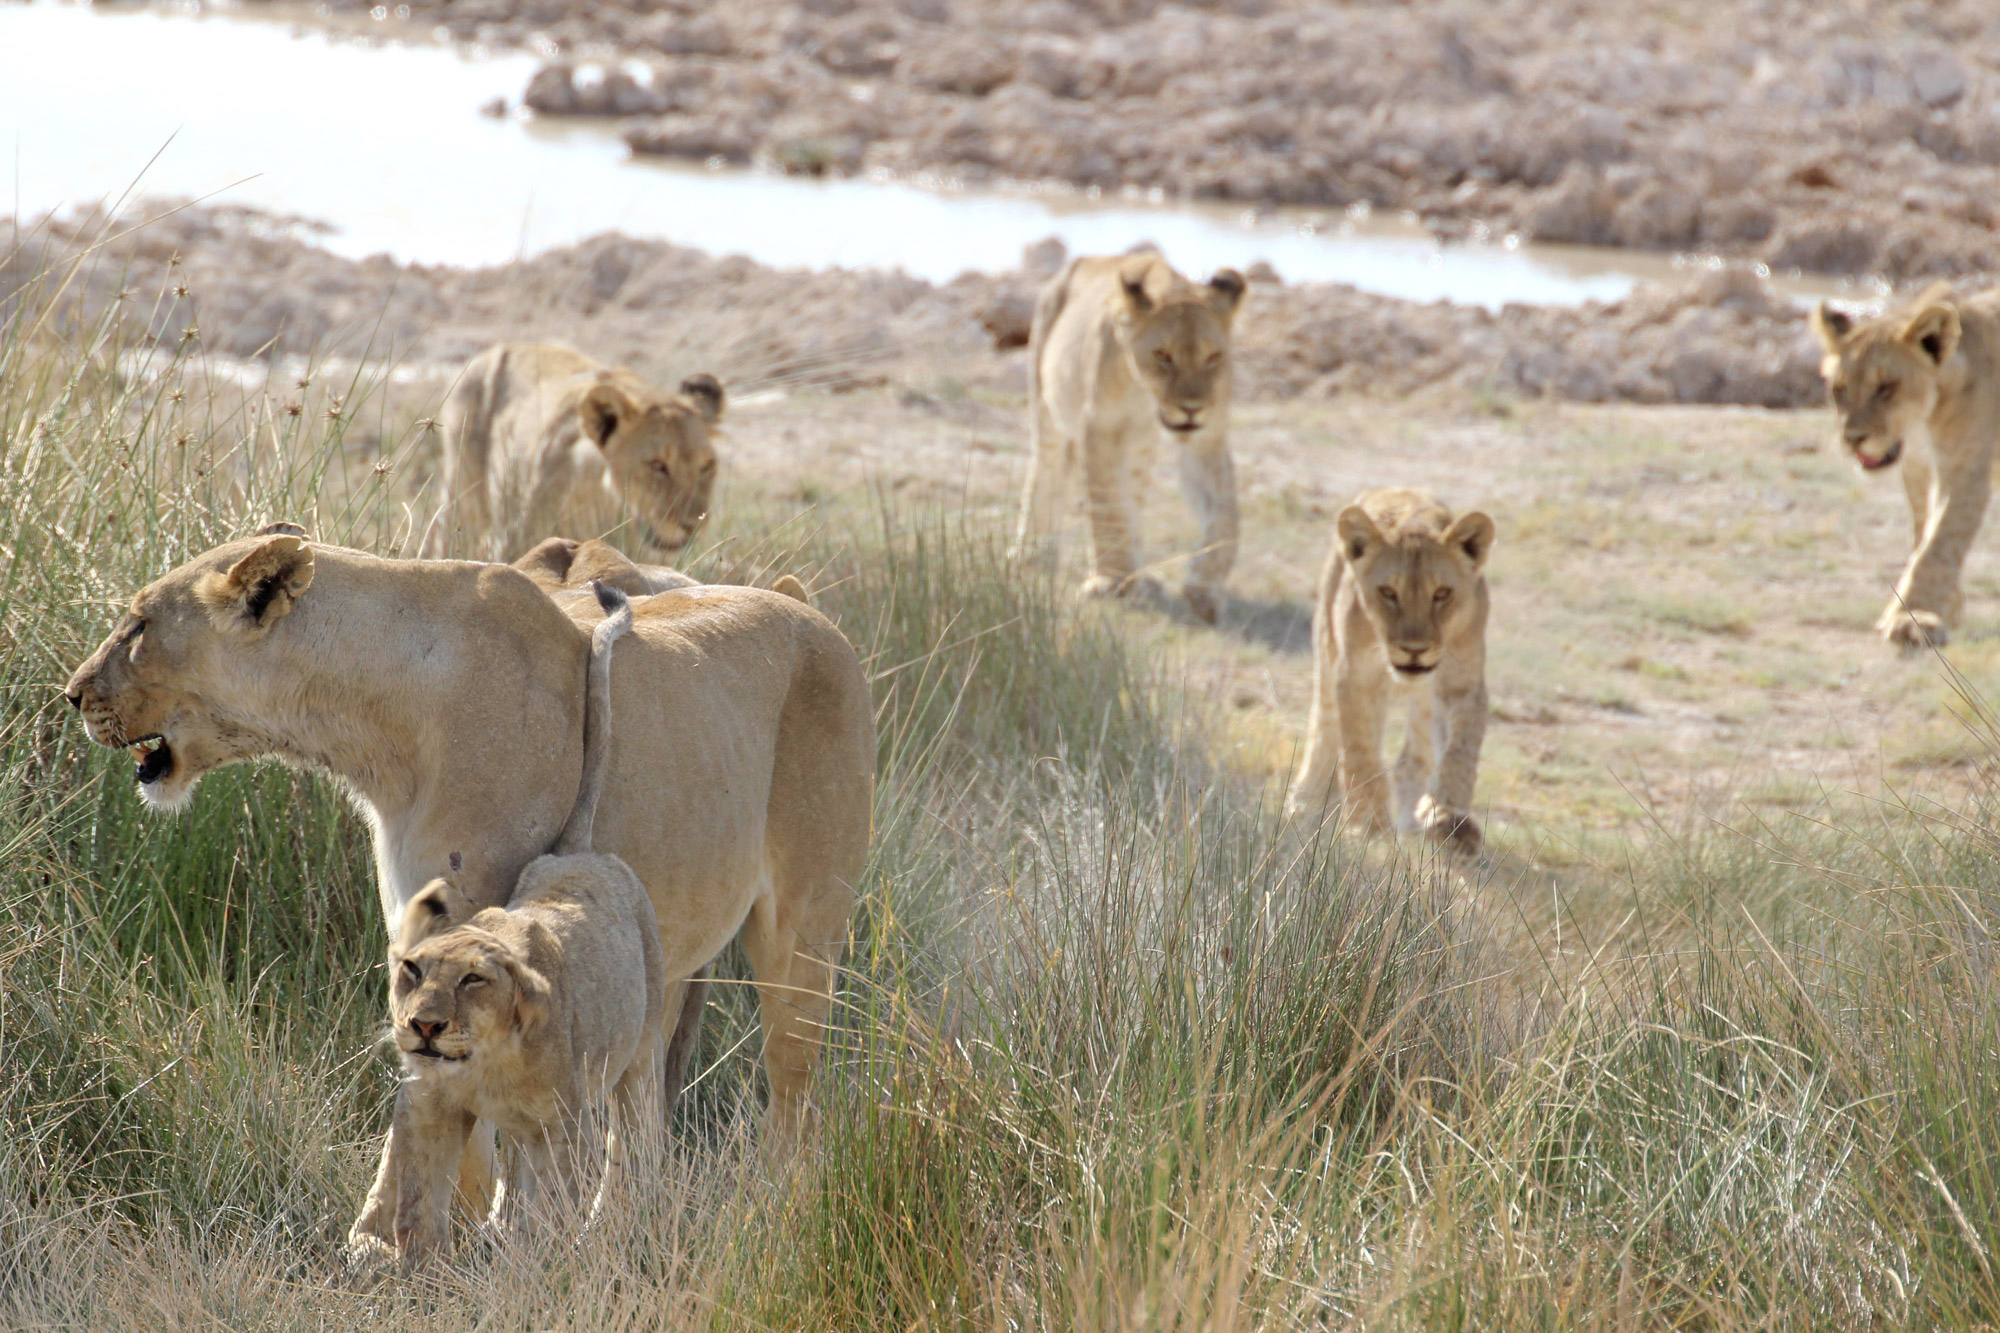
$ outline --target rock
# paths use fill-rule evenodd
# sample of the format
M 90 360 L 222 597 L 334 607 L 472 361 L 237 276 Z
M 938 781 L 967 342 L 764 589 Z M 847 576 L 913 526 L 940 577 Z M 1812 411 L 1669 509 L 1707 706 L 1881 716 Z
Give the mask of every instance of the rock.
M 1039 280 L 1051 278 L 1063 268 L 1068 258 L 1068 247 L 1059 237 L 1051 236 L 1023 247 L 1021 268 L 1028 277 Z
M 1776 224 L 1776 213 L 1765 200 L 1746 193 L 1706 202 L 1701 209 L 1701 241 L 1712 246 L 1730 246 L 1764 241 L 1770 236 Z
M 1694 242 L 1700 232 L 1701 201 L 1692 191 L 1664 181 L 1652 180 L 1642 185 L 1618 206 L 1611 224 L 1612 235 L 1617 243 L 1630 247 L 1648 249 L 1666 249 L 1684 247 Z
M 1246 280 L 1252 283 L 1273 286 L 1283 286 L 1283 280 L 1279 272 L 1267 260 L 1259 259 L 1250 264 L 1244 273 Z
M 1026 346 L 1029 342 L 1036 297 L 1032 292 L 1018 288 L 1004 288 L 995 292 L 992 298 L 977 312 L 978 323 L 991 335 L 996 351 Z
M 1569 165 L 1554 188 L 1532 206 L 1523 219 L 1523 229 L 1531 240 L 1556 243 L 1603 244 L 1610 242 L 1613 217 L 1618 200 L 1598 170 L 1580 162 Z
M 636 32 L 636 41 L 666 55 L 728 56 L 735 51 L 735 43 L 728 28 L 712 15 L 699 15 L 686 18 L 668 15 L 656 15 L 645 21 Z
M 895 18 L 881 14 L 853 14 L 828 26 L 811 46 L 811 54 L 822 64 L 836 73 L 852 76 L 881 75 L 895 68 L 902 54 L 903 24 Z
M 1777 237 L 1768 249 L 1768 262 L 1775 268 L 1841 274 L 1853 274 L 1867 271 L 1881 248 L 1881 229 L 1870 222 L 1836 220 L 1832 221 L 1795 223 Z
M 982 96 L 1012 79 L 1017 66 L 1012 52 L 1006 45 L 987 37 L 948 33 L 922 42 L 914 40 L 906 43 L 896 68 L 900 78 L 918 88 L 949 93 Z
M 1963 96 L 1968 81 L 1965 67 L 1957 57 L 1943 48 L 1922 48 L 1912 54 L 1907 65 L 1908 76 L 1917 99 L 1931 108 L 1949 106 Z
M 577 102 L 574 84 L 575 70 L 567 63 L 552 63 L 540 67 L 532 77 L 522 97 L 523 105 L 538 114 L 551 115 L 567 115 L 575 113 Z
M 740 121 L 719 121 L 682 114 L 669 114 L 630 128 L 623 137 L 633 153 L 703 160 L 718 158 L 725 162 L 738 165 L 749 163 L 760 136 Z

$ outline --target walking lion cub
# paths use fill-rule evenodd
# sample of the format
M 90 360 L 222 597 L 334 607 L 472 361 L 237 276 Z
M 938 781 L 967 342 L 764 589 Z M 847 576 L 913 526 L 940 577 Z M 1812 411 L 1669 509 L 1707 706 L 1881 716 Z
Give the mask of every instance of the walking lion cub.
M 464 915 L 449 883 L 436 879 L 408 903 L 390 953 L 392 1025 L 407 1081 L 363 1218 L 393 1206 L 395 1247 L 411 1266 L 450 1250 L 449 1215 L 455 1177 L 475 1120 L 490 1120 L 506 1135 L 511 1151 L 498 1206 L 502 1225 L 518 1225 L 552 1186 L 559 1204 L 579 1205 L 581 1176 L 601 1143 L 605 1160 L 597 1203 L 617 1184 L 633 1127 L 649 1122 L 660 1090 L 662 1022 L 667 983 L 654 906 L 634 872 L 620 857 L 590 851 L 610 742 L 609 687 L 611 645 L 632 626 L 632 612 L 624 594 L 598 584 L 598 599 L 609 615 L 592 633 L 586 705 L 584 778 L 575 807 L 552 852 L 526 866 L 507 905 Z M 365 1251 L 378 1232 L 357 1222 L 349 1243 Z M 608 1125 L 597 1121 L 608 1092 L 612 1103 Z
M 1381 489 L 1364 493 L 1338 515 L 1336 536 L 1321 576 L 1313 617 L 1314 691 L 1304 764 L 1288 796 L 1287 809 L 1294 817 L 1316 817 L 1338 798 L 1356 827 L 1379 835 L 1407 826 L 1468 855 L 1480 851 L 1484 835 L 1470 811 L 1486 721 L 1485 638 L 1489 601 L 1483 570 L 1496 534 L 1492 519 L 1479 511 L 1457 517 L 1425 491 Z M 1408 702 L 1407 739 L 1392 772 L 1385 772 L 1382 756 L 1385 712 L 1393 694 Z

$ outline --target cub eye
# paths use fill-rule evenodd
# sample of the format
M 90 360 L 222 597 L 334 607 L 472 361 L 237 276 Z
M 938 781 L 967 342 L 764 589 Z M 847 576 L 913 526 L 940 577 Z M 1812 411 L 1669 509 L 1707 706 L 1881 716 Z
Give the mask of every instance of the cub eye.
M 671 474 L 669 467 L 665 462 L 656 460 L 650 464 L 651 468 L 663 476 L 670 476 Z
M 483 975 L 476 973 L 466 973 L 460 980 L 458 984 L 461 989 L 485 984 L 487 980 Z
M 1164 349 L 1157 349 L 1153 355 L 1156 362 L 1163 366 L 1171 366 L 1173 362 L 1173 358 L 1170 352 Z
M 701 475 L 705 477 L 713 475 L 717 469 L 717 461 L 713 458 L 708 458 L 702 464 L 700 470 Z
M 419 984 L 422 979 L 422 971 L 414 962 L 406 960 L 401 965 L 399 971 L 400 979 L 411 985 Z
M 1450 600 L 1453 591 L 1450 588 L 1442 587 L 1435 590 L 1433 599 L 1435 603 L 1441 605 Z
M 1875 402 L 1886 403 L 1894 398 L 1899 387 L 1897 382 L 1886 382 L 1879 386 L 1874 395 Z
M 1383 585 L 1376 590 L 1383 601 L 1392 605 L 1398 603 L 1398 597 L 1394 587 Z
M 1225 358 L 1223 353 L 1218 352 L 1209 356 L 1205 363 L 1206 367 L 1210 369 L 1214 369 L 1220 366 L 1223 362 Z

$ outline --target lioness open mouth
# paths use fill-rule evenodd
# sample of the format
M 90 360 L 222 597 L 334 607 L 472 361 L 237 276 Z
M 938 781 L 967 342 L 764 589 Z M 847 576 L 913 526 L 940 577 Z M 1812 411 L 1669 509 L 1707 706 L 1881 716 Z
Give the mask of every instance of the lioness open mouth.
M 1888 451 L 1879 457 L 1872 459 L 1856 451 L 1856 461 L 1865 470 L 1880 470 L 1897 462 L 1900 457 L 1903 446 L 1901 440 L 1896 440 L 1891 446 Z
M 1178 421 L 1170 421 L 1162 419 L 1162 423 L 1168 430 L 1178 433 L 1191 433 L 1200 429 L 1200 423 L 1194 420 Z
M 1394 663 L 1393 667 L 1399 673 L 1406 675 L 1416 675 L 1427 674 L 1435 669 L 1435 664 L 1428 665 L 1417 663 Z
M 171 748 L 161 735 L 153 734 L 133 741 L 128 748 L 136 762 L 136 779 L 142 785 L 150 785 L 163 779 L 173 771 L 175 760 Z
M 462 1062 L 467 1059 L 468 1055 L 459 1055 L 455 1056 L 444 1053 L 427 1044 L 417 1049 L 407 1053 L 411 1056 L 441 1060 L 447 1062 Z

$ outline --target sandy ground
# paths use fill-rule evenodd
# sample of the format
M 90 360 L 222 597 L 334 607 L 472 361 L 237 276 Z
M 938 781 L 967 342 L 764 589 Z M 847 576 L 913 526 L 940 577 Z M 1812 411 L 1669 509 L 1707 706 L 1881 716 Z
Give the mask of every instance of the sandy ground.
M 1082 189 L 1131 189 L 1267 203 L 1413 210 L 1452 236 L 1479 227 L 1542 239 L 1731 254 L 1785 269 L 1914 278 L 2000 271 L 1994 231 L 2000 194 L 2000 27 L 1986 2 L 1727 0 L 1706 4 L 1437 0 L 1398 5 L 1284 0 L 651 0 L 586 5 L 570 0 L 414 0 L 371 12 L 465 41 L 527 48 L 552 58 L 522 99 L 542 114 L 622 116 L 635 150 L 699 160 L 758 161 L 789 171 L 1051 180 Z M 370 14 L 369 0 L 331 0 L 328 16 Z

